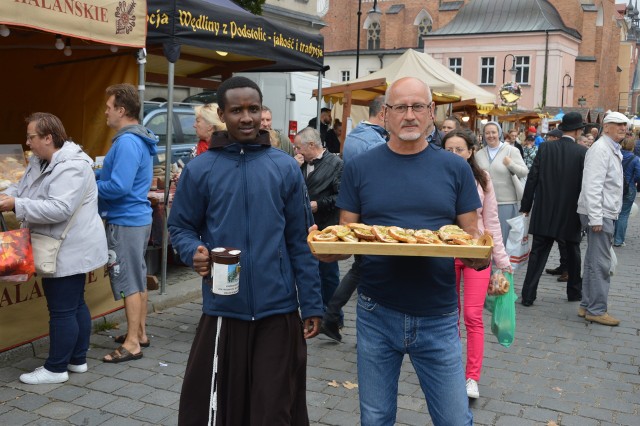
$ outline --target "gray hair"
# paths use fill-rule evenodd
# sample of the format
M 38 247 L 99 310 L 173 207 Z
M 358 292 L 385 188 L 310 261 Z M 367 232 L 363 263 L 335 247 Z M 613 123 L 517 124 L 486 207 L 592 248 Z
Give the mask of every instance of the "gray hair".
M 375 117 L 383 108 L 385 104 L 385 96 L 383 95 L 379 95 L 374 98 L 369 104 L 369 117 Z
M 321 138 L 319 131 L 311 127 L 307 127 L 302 130 L 295 136 L 299 136 L 301 143 L 307 145 L 312 142 L 316 145 L 322 146 Z

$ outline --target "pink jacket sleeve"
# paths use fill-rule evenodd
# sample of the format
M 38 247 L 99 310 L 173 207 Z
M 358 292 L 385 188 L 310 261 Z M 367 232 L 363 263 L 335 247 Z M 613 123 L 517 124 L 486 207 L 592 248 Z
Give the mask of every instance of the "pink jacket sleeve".
M 493 237 L 494 246 L 492 251 L 493 261 L 496 266 L 501 269 L 510 267 L 510 261 L 505 249 L 498 216 L 498 207 L 496 197 L 491 179 L 489 173 L 485 172 L 488 180 L 487 185 L 487 189 L 486 193 L 478 183 L 477 188 L 482 203 L 482 207 L 478 212 L 479 221 L 478 228 L 482 231 L 487 230 Z

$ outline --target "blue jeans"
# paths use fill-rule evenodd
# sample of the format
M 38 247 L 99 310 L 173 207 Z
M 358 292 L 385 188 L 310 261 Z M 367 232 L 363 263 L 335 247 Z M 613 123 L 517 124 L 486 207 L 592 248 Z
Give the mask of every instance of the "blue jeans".
M 89 310 L 84 300 L 84 294 L 86 275 L 85 273 L 65 277 L 53 278 L 43 278 L 42 283 L 50 317 L 49 326 L 50 342 L 49 355 L 44 365 L 47 370 L 56 373 L 66 372 L 68 364 L 80 365 L 86 363 L 86 354 L 89 347 L 91 330 L 91 318 Z
M 335 291 L 338 287 L 340 282 L 340 274 L 338 262 L 337 261 L 328 263 L 324 262 L 319 262 L 319 272 L 321 283 L 321 291 L 323 303 L 325 311 L 329 302 L 333 296 Z
M 625 242 L 625 237 L 627 228 L 628 220 L 632 206 L 635 200 L 637 191 L 635 185 L 630 185 L 627 195 L 623 197 L 622 207 L 615 225 L 614 238 L 614 245 L 620 245 Z
M 447 315 L 416 317 L 383 307 L 365 295 L 359 293 L 357 311 L 357 358 L 361 419 L 362 426 L 373 426 L 394 425 L 396 417 L 399 376 L 404 355 L 408 354 L 413 365 L 426 398 L 429 412 L 435 426 L 451 425 L 456 426 L 473 425 L 473 418 L 469 407 L 465 384 L 465 375 L 462 363 L 462 351 L 459 335 L 457 310 Z

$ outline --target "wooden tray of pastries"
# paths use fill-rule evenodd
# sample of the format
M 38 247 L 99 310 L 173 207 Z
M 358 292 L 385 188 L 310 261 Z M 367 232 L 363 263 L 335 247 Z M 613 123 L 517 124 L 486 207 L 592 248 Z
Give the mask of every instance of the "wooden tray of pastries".
M 491 235 L 486 233 L 480 238 L 476 240 L 455 225 L 446 225 L 436 231 L 426 230 L 413 230 L 396 227 L 372 226 L 361 224 L 340 225 L 330 226 L 322 230 L 312 231 L 308 236 L 307 241 L 313 254 L 349 254 L 403 256 L 450 257 L 463 258 L 489 258 L 493 247 L 493 241 Z

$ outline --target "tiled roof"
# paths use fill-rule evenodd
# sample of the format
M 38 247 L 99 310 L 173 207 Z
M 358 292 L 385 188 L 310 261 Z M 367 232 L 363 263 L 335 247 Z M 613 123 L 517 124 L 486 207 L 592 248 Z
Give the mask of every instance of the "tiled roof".
M 428 36 L 442 36 L 480 34 L 511 33 L 555 31 L 561 31 L 581 40 L 581 34 L 576 30 L 565 25 L 557 10 L 546 0 L 472 0 L 460 9 L 452 21 L 443 27 L 428 34 Z

